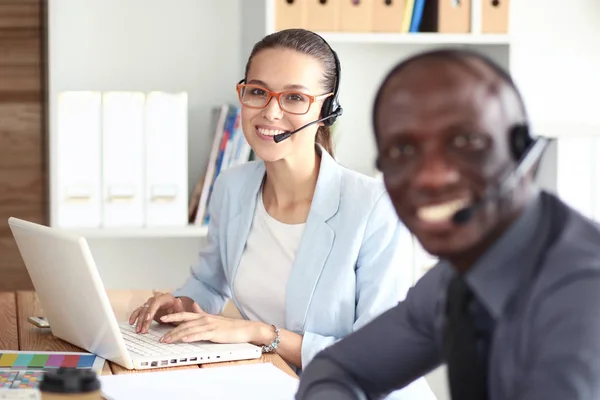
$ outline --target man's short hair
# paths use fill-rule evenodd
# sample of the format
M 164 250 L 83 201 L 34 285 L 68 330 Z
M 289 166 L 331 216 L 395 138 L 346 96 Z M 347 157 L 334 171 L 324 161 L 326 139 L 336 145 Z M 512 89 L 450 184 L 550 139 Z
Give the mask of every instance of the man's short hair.
M 498 78 L 499 78 L 511 88 L 516 96 L 525 119 L 524 124 L 529 125 L 524 99 L 513 80 L 509 72 L 504 69 L 501 65 L 489 57 L 479 52 L 473 50 L 461 48 L 445 48 L 441 49 L 436 49 L 418 53 L 405 59 L 393 67 L 387 74 L 381 83 L 376 94 L 372 110 L 372 124 L 376 140 L 378 139 L 376 124 L 377 111 L 380 103 L 383 91 L 391 79 L 397 74 L 407 67 L 419 61 L 431 60 L 450 61 L 461 64 L 464 67 L 472 70 L 473 68 L 469 61 L 475 60 L 480 61 L 494 72 Z

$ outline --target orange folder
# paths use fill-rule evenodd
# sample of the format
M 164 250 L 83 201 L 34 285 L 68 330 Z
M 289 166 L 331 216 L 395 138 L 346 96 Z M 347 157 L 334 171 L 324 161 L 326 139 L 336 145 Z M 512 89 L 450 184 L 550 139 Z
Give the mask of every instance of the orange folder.
M 388 32 L 399 33 L 402 29 L 402 23 L 404 15 L 405 0 L 373 0 L 373 13 L 372 20 L 373 32 Z
M 320 31 L 325 32 L 334 32 L 339 30 L 340 14 L 340 0 L 303 0 L 306 2 L 307 12 L 307 29 L 318 32 Z
M 277 31 L 292 28 L 305 28 L 306 26 L 307 11 L 306 6 L 306 0 L 275 0 L 275 30 Z
M 373 25 L 373 6 L 374 0 L 339 0 L 340 12 L 340 21 L 339 30 L 345 32 L 368 32 L 372 31 Z
M 509 12 L 510 0 L 482 0 L 482 11 L 481 20 L 482 28 L 481 26 L 482 33 L 498 33 L 496 34 L 508 33 L 509 27 Z

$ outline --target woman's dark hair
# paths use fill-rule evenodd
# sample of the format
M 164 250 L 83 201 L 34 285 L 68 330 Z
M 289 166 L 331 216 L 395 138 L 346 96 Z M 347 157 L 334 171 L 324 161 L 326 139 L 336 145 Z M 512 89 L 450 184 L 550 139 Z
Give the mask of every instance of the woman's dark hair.
M 336 65 L 333 53 L 327 43 L 318 35 L 310 31 L 302 29 L 285 29 L 266 36 L 254 46 L 247 62 L 245 72 L 245 76 L 247 76 L 253 57 L 261 51 L 266 49 L 281 48 L 291 49 L 307 55 L 313 56 L 322 63 L 324 72 L 321 82 L 327 92 L 334 92 L 334 90 L 337 78 Z M 320 144 L 333 157 L 333 145 L 330 128 L 327 126 L 319 126 L 316 136 L 316 142 Z

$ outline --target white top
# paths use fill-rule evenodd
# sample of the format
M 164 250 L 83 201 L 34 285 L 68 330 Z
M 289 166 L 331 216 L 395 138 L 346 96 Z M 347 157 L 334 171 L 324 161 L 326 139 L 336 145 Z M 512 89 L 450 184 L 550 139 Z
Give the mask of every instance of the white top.
M 234 285 L 235 296 L 240 308 L 250 320 L 260 321 L 280 327 L 285 329 L 286 285 L 306 223 L 298 224 L 287 224 L 280 222 L 269 215 L 264 206 L 262 198 L 262 190 L 259 190 L 256 209 L 249 235 L 240 262 Z

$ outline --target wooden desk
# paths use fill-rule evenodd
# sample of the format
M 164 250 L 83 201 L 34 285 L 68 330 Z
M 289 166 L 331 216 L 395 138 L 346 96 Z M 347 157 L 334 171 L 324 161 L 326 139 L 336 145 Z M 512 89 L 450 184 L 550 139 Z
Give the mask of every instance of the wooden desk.
M 49 329 L 41 329 L 34 326 L 27 321 L 28 316 L 45 316 L 35 291 L 20 291 L 18 292 L 0 292 L 0 349 L 5 350 L 40 351 L 74 351 L 79 352 L 86 351 L 53 336 Z M 264 363 L 271 363 L 291 376 L 297 378 L 296 374 L 282 358 L 275 354 L 264 354 L 260 359 L 229 362 L 224 362 L 187 366 L 173 367 L 139 371 L 129 370 L 111 362 L 107 361 L 104 366 L 103 375 L 163 371 L 167 370 L 221 367 L 233 365 Z M 115 314 L 119 321 L 127 320 L 132 310 L 141 304 L 152 295 L 151 291 L 108 291 L 108 295 Z

